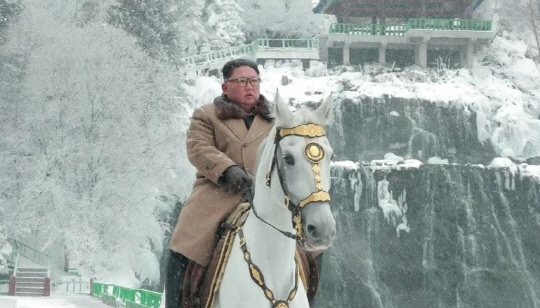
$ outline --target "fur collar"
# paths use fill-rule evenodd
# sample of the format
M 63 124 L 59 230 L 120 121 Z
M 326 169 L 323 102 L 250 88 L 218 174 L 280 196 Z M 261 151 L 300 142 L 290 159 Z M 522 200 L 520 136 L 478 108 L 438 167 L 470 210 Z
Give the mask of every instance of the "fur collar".
M 232 119 L 241 119 L 245 118 L 248 114 L 242 108 L 228 100 L 225 95 L 221 95 L 214 100 L 214 104 L 216 112 L 217 117 L 221 120 Z M 261 94 L 259 100 L 253 110 L 253 114 L 259 116 L 268 122 L 273 122 L 274 119 L 271 113 L 270 102 Z

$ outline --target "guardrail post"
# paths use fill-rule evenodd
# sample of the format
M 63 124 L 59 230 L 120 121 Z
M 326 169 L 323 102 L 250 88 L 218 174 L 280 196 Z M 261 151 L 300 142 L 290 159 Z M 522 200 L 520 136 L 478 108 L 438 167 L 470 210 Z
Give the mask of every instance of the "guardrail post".
M 45 277 L 44 288 L 44 296 L 50 296 L 51 286 L 51 281 L 50 277 Z
M 11 276 L 10 278 L 9 285 L 9 293 L 7 293 L 11 296 L 15 296 L 16 284 L 16 278 L 15 276 Z
M 94 277 L 90 278 L 90 295 L 92 296 L 94 293 L 94 285 L 93 287 L 94 282 L 94 278 L 92 278 Z

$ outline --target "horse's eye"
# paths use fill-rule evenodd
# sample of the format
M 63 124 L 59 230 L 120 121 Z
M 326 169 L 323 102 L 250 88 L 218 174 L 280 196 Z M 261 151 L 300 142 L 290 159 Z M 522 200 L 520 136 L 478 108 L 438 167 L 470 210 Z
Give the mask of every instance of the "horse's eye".
M 295 163 L 294 157 L 290 154 L 285 154 L 284 157 L 285 162 L 289 165 L 294 165 Z

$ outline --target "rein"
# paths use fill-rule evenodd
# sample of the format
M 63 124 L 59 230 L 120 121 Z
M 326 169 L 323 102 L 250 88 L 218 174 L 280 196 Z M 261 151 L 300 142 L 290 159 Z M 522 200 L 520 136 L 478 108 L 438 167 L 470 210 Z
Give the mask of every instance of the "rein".
M 303 239 L 299 236 L 290 232 L 284 231 L 279 229 L 265 220 L 261 217 L 258 214 L 253 203 L 253 190 L 252 192 L 253 187 L 249 187 L 245 192 L 247 196 L 248 202 L 252 205 L 252 209 L 255 216 L 264 223 L 268 225 L 279 232 L 285 236 L 290 238 L 294 240 L 301 240 Z

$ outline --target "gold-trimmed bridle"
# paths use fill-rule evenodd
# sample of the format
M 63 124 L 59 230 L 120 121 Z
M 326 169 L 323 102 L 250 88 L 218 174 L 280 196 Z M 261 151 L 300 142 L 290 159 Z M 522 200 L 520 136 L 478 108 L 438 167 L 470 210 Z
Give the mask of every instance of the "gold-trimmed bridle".
M 248 189 L 248 194 L 254 215 L 260 220 L 286 236 L 296 240 L 304 240 L 302 228 L 302 223 L 300 211 L 308 205 L 312 203 L 323 202 L 330 202 L 331 200 L 329 193 L 323 189 L 320 162 L 325 158 L 325 152 L 323 147 L 317 142 L 311 142 L 307 143 L 304 149 L 304 155 L 312 165 L 311 169 L 314 176 L 316 191 L 311 193 L 309 196 L 303 199 L 296 205 L 292 203 L 285 183 L 277 157 L 279 142 L 287 136 L 298 136 L 310 138 L 322 137 L 326 135 L 326 131 L 321 125 L 313 124 L 304 124 L 295 127 L 289 128 L 276 127 L 276 134 L 274 138 L 274 151 L 272 163 L 270 169 L 266 175 L 266 185 L 270 187 L 271 181 L 271 175 L 275 167 L 276 169 L 281 187 L 285 196 L 285 204 L 289 210 L 293 213 L 293 224 L 296 234 L 293 234 L 279 229 L 263 219 L 258 215 L 252 201 L 253 197 L 252 191 Z M 273 308 L 288 308 L 297 293 L 298 283 L 298 264 L 296 258 L 295 281 L 293 287 L 286 300 L 276 300 L 272 291 L 269 289 L 264 280 L 264 276 L 258 266 L 254 264 L 249 253 L 242 228 L 239 228 L 238 233 L 240 240 L 240 244 L 245 261 L 249 264 L 249 272 L 252 279 L 263 291 L 265 296 L 270 302 Z
M 285 195 L 285 205 L 293 214 L 293 223 L 296 233 L 296 239 L 303 240 L 303 234 L 300 210 L 310 204 L 320 202 L 330 202 L 331 200 L 329 193 L 323 189 L 320 162 L 325 158 L 325 152 L 323 147 L 317 142 L 311 142 L 307 143 L 304 149 L 304 155 L 312 165 L 312 171 L 314 176 L 316 191 L 311 193 L 309 196 L 303 199 L 297 204 L 291 203 L 290 193 L 286 187 L 285 180 L 282 175 L 277 154 L 280 141 L 289 136 L 297 136 L 310 138 L 314 138 L 326 136 L 326 131 L 323 126 L 311 123 L 309 124 L 304 124 L 289 128 L 276 127 L 276 133 L 274 139 L 274 151 L 272 163 L 270 169 L 266 175 L 266 185 L 270 187 L 271 181 L 271 175 L 275 167 L 276 169 L 280 184 Z

